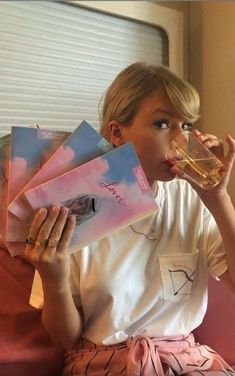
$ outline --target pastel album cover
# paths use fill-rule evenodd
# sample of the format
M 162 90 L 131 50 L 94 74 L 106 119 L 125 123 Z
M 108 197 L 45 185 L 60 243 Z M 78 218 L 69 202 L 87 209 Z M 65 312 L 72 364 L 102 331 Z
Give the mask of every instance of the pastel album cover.
M 11 213 L 8 215 L 12 218 L 9 222 L 9 231 L 14 233 L 14 242 L 11 242 L 5 239 L 5 244 L 8 251 L 12 257 L 21 254 L 25 247 L 25 242 L 28 235 L 28 226 L 24 226 L 26 225 Z M 24 242 L 22 242 L 22 239 L 24 239 Z M 19 238 L 19 243 L 18 241 Z
M 60 204 L 69 208 L 69 213 L 74 214 L 76 219 L 76 225 L 75 232 L 70 245 L 70 251 L 72 252 L 94 241 L 102 238 L 112 232 L 127 226 L 132 223 L 153 213 L 157 207 L 152 191 L 145 176 L 132 144 L 126 144 L 117 148 L 58 177 L 29 191 L 25 192 L 25 196 L 32 208 L 31 212 L 26 218 L 23 212 L 21 221 L 27 225 L 31 222 L 35 209 L 42 207 L 50 207 L 53 205 Z
M 8 212 L 7 215 L 6 231 L 5 232 L 4 240 L 9 252 L 12 255 L 11 249 L 9 249 L 9 245 L 13 242 L 17 242 L 22 243 L 22 238 L 25 241 L 28 235 L 29 230 L 29 226 L 28 226 L 24 223 L 17 217 L 13 214 Z
M 103 154 L 112 149 L 112 145 L 99 134 L 89 123 L 84 120 L 45 163 L 42 167 L 32 178 L 29 182 L 11 203 L 8 207 L 8 210 L 16 216 L 18 215 L 18 212 L 22 212 L 27 204 L 24 198 L 23 192 L 33 188 L 80 165 Z
M 11 131 L 10 161 L 9 164 L 9 182 L 8 203 L 10 203 L 29 181 L 33 176 L 42 166 L 45 162 L 56 150 L 71 133 L 62 131 L 26 127 L 14 126 Z
M 6 242 L 7 249 L 9 253 L 12 256 L 10 257 L 14 257 L 17 256 L 22 255 L 23 251 L 24 253 L 25 247 L 25 243 L 19 243 L 13 242 L 15 243 Z
M 0 247 L 5 249 L 9 251 L 12 256 L 20 253 L 18 246 L 17 248 L 15 243 L 11 243 L 11 249 L 9 248 L 9 244 L 5 241 L 6 227 L 7 210 L 8 200 L 9 165 L 10 154 L 11 138 L 11 133 L 0 138 L 0 219 L 1 217 L 0 226 Z M 37 126 L 34 124 L 28 126 L 35 127 Z
M 70 134 L 69 132 L 28 127 L 14 126 L 11 131 L 11 139 L 9 161 L 8 193 L 8 197 L 6 201 L 7 208 L 10 203 L 37 172 L 58 148 Z M 7 242 L 11 240 L 9 236 L 11 233 L 11 229 L 17 228 L 17 222 L 14 215 L 13 217 L 7 209 L 4 219 L 4 228 L 3 239 Z M 15 230 L 14 238 L 17 237 L 18 232 Z

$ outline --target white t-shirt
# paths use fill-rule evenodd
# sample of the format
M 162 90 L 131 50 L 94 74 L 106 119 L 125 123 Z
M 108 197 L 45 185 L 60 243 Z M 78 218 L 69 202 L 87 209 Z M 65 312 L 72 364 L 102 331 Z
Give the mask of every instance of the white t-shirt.
M 84 248 L 71 256 L 71 287 L 76 305 L 81 305 L 84 313 L 84 327 L 83 336 L 97 344 L 113 344 L 125 341 L 129 337 L 139 335 L 152 336 L 163 336 L 186 335 L 200 325 L 206 312 L 207 304 L 207 290 L 208 272 L 215 277 L 223 274 L 227 269 L 226 258 L 219 232 L 212 216 L 203 204 L 196 193 L 186 181 L 176 179 L 169 183 L 159 182 L 159 191 L 156 199 L 159 206 L 158 213 L 140 221 L 107 237 Z M 43 294 L 39 277 L 36 272 L 30 302 L 33 306 L 42 307 L 43 303 Z M 134 231 L 145 233 L 148 237 L 154 228 L 156 240 L 151 240 Z

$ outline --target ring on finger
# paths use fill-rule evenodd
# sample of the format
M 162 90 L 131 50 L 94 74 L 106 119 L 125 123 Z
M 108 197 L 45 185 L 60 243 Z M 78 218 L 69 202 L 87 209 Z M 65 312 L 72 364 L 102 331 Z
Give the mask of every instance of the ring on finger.
M 37 239 L 34 243 L 36 247 L 37 246 L 40 247 L 41 245 L 41 241 L 40 243 Z
M 35 244 L 35 242 L 29 235 L 26 239 L 26 244 Z
M 55 239 L 50 239 L 49 237 L 48 242 L 48 247 L 55 248 L 56 248 L 59 242 L 59 240 Z

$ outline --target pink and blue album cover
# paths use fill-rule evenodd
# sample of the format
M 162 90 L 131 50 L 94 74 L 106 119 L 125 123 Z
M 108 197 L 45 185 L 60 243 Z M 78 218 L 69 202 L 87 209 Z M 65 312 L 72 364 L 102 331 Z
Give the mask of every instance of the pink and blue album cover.
M 105 153 L 112 149 L 111 144 L 105 139 L 88 123 L 84 120 L 45 163 L 42 167 L 32 178 L 29 182 L 12 202 L 8 207 L 8 210 L 16 216 L 24 210 L 24 208 L 27 204 L 24 198 L 23 192 L 39 185 L 80 165 Z M 11 232 L 10 230 L 9 230 L 9 237 Z
M 6 225 L 7 212 L 8 200 L 9 178 L 10 159 L 11 149 L 11 141 L 12 135 L 8 134 L 0 138 L 0 220 L 0 242 L 6 249 L 6 244 L 4 243 L 3 236 L 5 239 Z M 31 125 L 34 126 L 36 125 Z
M 20 244 L 13 243 L 9 244 L 6 240 L 5 235 L 6 234 L 7 218 L 7 211 L 8 193 L 9 171 L 10 146 L 11 144 L 11 134 L 10 134 L 0 138 L 0 166 L 1 170 L 0 177 L 0 247 L 5 249 L 9 251 L 12 256 L 14 256 L 23 252 L 21 251 L 25 248 Z M 21 229 L 25 232 L 25 226 L 20 221 L 15 218 L 16 222 L 14 225 L 14 231 L 21 231 Z M 17 226 L 15 225 L 17 222 Z
M 7 208 L 10 203 L 37 172 L 65 140 L 71 134 L 69 132 L 28 127 L 14 126 L 11 130 L 11 137 L 9 161 L 8 192 L 8 197 L 6 201 L 6 208 Z M 17 218 L 10 212 L 6 209 L 6 214 L 4 221 L 3 239 L 11 255 L 15 255 L 17 251 L 15 245 L 9 243 L 8 235 L 14 228 L 15 238 L 19 232 L 23 234 L 24 226 L 20 226 Z
M 41 169 L 43 165 L 71 133 L 68 132 L 28 127 L 13 126 L 11 132 L 10 160 L 9 163 L 8 203 L 10 203 L 29 181 L 39 169 Z
M 152 191 L 149 185 L 132 144 L 126 144 L 101 156 L 26 192 L 24 194 L 31 207 L 31 211 L 27 213 L 23 212 L 21 216 L 22 222 L 29 226 L 35 211 L 37 208 L 48 207 L 59 204 L 68 207 L 70 213 L 75 215 L 76 221 L 76 229 L 70 245 L 70 252 L 73 252 L 94 241 L 103 238 L 112 232 L 127 226 L 132 223 L 151 214 L 156 211 L 157 207 Z M 22 242 L 26 239 L 22 237 Z

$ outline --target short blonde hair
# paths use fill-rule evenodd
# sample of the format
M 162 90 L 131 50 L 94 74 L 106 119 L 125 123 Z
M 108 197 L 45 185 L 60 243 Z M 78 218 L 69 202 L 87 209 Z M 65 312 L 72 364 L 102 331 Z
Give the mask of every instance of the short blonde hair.
M 109 140 L 110 137 L 108 125 L 110 121 L 114 120 L 125 126 L 129 125 L 138 111 L 140 104 L 150 95 L 157 90 L 165 92 L 173 106 L 182 118 L 186 121 L 192 123 L 196 121 L 199 117 L 199 113 L 200 101 L 198 93 L 194 87 L 185 80 L 180 78 L 171 72 L 167 67 L 161 66 L 149 65 L 141 62 L 130 65 L 120 72 L 107 90 L 104 96 L 103 105 L 100 114 L 101 134 Z

